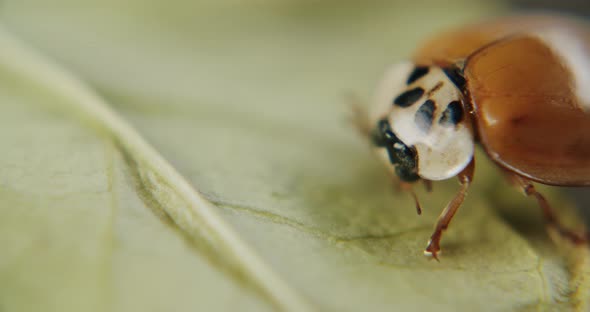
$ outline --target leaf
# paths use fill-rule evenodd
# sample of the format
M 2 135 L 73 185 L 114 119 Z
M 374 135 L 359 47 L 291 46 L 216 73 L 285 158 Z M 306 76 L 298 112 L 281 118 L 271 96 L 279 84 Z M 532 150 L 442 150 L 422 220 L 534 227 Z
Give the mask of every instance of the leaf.
M 405 3 L 390 9 L 374 2 L 358 7 L 350 3 L 276 2 L 260 1 L 255 4 L 198 2 L 114 1 L 41 3 L 23 0 L 3 6 L 4 23 L 9 30 L 0 34 L 0 139 L 0 311 L 144 311 L 323 310 L 336 311 L 427 310 L 489 310 L 588 309 L 589 271 L 588 250 L 556 246 L 545 233 L 535 204 L 512 194 L 480 153 L 474 189 L 444 238 L 442 262 L 429 261 L 421 254 L 437 214 L 457 189 L 455 182 L 435 184 L 434 194 L 419 193 L 427 211 L 418 218 L 408 195 L 391 192 L 391 183 L 346 122 L 343 95 L 352 89 L 367 97 L 385 65 L 408 54 L 420 39 L 445 25 L 480 16 L 490 8 L 483 3 L 453 1 L 441 7 Z M 19 41 L 31 42 L 38 52 Z
M 213 278 L 204 285 L 201 279 L 212 274 L 211 265 L 218 265 L 233 275 L 232 283 L 240 276 L 244 283 L 260 289 L 275 304 L 293 308 L 301 306 L 271 273 L 260 262 L 213 211 L 211 206 L 132 129 L 106 107 L 101 100 L 75 80 L 22 48 L 5 33 L 2 37 L 2 74 L 4 102 L 3 113 L 6 138 L 4 172 L 6 184 L 3 221 L 5 255 L 3 303 L 7 310 L 39 309 L 60 311 L 77 309 L 125 310 L 130 303 L 133 310 L 159 303 L 163 311 L 171 308 L 168 304 L 180 300 L 181 307 L 204 303 L 228 308 L 243 303 L 259 310 L 261 304 L 246 297 L 224 278 Z M 215 292 L 234 292 L 238 299 L 232 303 L 210 301 L 207 290 L 188 300 L 181 298 L 204 286 Z M 59 115 L 63 109 L 75 114 L 95 130 L 93 134 Z M 175 296 L 156 298 L 142 302 L 127 302 L 129 295 L 143 296 L 144 291 L 156 294 L 164 293 Z M 53 104 L 52 110 L 45 106 L 48 100 Z M 40 289 L 50 288 L 57 286 L 55 292 Z M 42 301 L 29 301 L 41 295 Z M 21 91 L 36 90 L 32 95 Z M 78 300 L 66 300 L 71 296 Z

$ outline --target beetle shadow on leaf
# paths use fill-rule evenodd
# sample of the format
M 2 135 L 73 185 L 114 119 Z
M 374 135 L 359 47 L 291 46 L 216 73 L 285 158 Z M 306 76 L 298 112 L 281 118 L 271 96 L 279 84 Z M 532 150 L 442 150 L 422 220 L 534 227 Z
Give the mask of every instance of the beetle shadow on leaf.
M 399 231 L 404 224 L 411 222 L 408 218 L 415 218 L 416 216 L 407 194 L 395 191 L 392 182 L 384 172 L 379 168 L 379 164 L 371 163 L 370 159 L 364 162 L 356 162 L 355 165 L 349 166 L 345 172 L 331 174 L 327 173 L 318 176 L 312 175 L 306 175 L 300 183 L 299 191 L 306 202 L 306 206 L 313 209 L 314 222 L 319 228 L 328 229 L 334 236 L 345 239 L 354 239 L 355 237 L 389 235 Z
M 583 188 L 568 188 L 567 191 L 573 198 L 576 203 L 576 206 L 580 208 L 578 209 L 580 214 L 584 219 L 586 226 L 590 226 L 590 188 L 585 187 Z
M 485 193 L 489 200 L 493 205 L 495 213 L 514 230 L 524 237 L 534 246 L 538 246 L 539 243 L 551 240 L 550 234 L 542 213 L 542 209 L 538 205 L 535 199 L 526 197 L 515 190 L 506 183 L 498 183 L 497 187 L 490 187 L 490 191 Z M 552 208 L 558 215 L 559 220 L 567 227 L 574 230 L 578 227 L 572 227 L 572 220 L 576 219 L 575 215 L 577 212 L 572 205 L 570 201 L 559 193 L 559 190 L 544 186 L 537 186 L 547 199 Z
M 411 195 L 395 188 L 395 183 L 382 165 L 368 154 L 353 152 L 323 167 L 324 172 L 307 172 L 296 179 L 297 192 L 304 201 L 303 206 L 311 208 L 312 226 L 320 229 L 330 240 L 339 244 L 357 247 L 379 259 L 381 263 L 394 265 L 419 264 L 426 260 L 422 253 L 425 243 L 432 231 L 433 223 L 441 209 L 440 202 L 442 197 L 446 198 L 448 194 L 442 186 L 435 192 L 426 194 L 421 184 L 415 185 L 423 207 L 433 208 L 425 210 L 422 216 L 417 215 Z

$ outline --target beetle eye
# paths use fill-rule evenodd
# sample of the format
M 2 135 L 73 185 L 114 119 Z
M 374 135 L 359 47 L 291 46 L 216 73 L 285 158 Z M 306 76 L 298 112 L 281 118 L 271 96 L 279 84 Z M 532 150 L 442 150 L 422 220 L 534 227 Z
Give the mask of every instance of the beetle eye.
M 377 122 L 377 126 L 373 130 L 371 134 L 371 139 L 374 145 L 381 147 L 386 147 L 394 142 L 398 141 L 397 137 L 393 133 L 391 129 L 390 125 L 387 119 L 382 119 Z
M 416 173 L 416 153 L 414 149 L 407 146 L 395 135 L 391 129 L 390 122 L 386 119 L 382 119 L 378 121 L 376 126 L 371 135 L 374 144 L 379 147 L 384 147 L 387 151 L 391 164 L 396 166 L 396 174 L 403 180 L 409 182 L 415 181 L 419 178 Z
M 394 148 L 393 149 L 393 145 L 387 145 L 385 147 L 387 151 L 391 164 L 395 164 L 394 165 L 400 162 L 400 161 Z

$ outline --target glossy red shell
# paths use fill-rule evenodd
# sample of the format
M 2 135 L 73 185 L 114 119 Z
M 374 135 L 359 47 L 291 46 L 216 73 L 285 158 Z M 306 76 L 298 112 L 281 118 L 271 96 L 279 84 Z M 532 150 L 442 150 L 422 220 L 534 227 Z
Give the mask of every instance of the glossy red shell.
M 575 80 L 580 68 L 575 69 L 555 50 L 559 41 L 541 39 L 539 33 L 550 32 L 559 39 L 560 34 L 574 39 L 584 52 L 582 56 L 590 62 L 590 26 L 578 21 L 561 17 L 541 16 L 522 16 L 467 27 L 440 35 L 424 44 L 415 54 L 414 61 L 419 65 L 446 64 L 458 64 L 462 67 L 467 81 L 466 90 L 467 103 L 472 112 L 477 138 L 491 159 L 501 166 L 524 177 L 544 184 L 576 186 L 590 185 L 590 101 L 585 101 L 580 97 Z

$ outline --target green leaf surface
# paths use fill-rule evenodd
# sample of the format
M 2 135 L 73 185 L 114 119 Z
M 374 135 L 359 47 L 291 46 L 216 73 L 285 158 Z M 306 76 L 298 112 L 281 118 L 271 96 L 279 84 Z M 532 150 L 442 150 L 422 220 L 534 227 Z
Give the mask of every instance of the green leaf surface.
M 395 192 L 382 167 L 372 158 L 365 143 L 347 123 L 346 93 L 352 91 L 367 99 L 386 65 L 408 56 L 419 41 L 445 27 L 499 13 L 502 9 L 484 2 L 454 0 L 445 2 L 383 4 L 371 1 L 361 6 L 337 1 L 166 2 L 162 1 L 18 1 L 3 1 L 0 11 L 5 31 L 0 32 L 0 302 L 0 311 L 398 311 L 588 310 L 590 287 L 590 258 L 586 248 L 574 248 L 546 234 L 536 206 L 505 185 L 483 154 L 479 154 L 474 188 L 444 238 L 442 262 L 430 261 L 421 254 L 437 216 L 458 188 L 455 180 L 436 184 L 433 193 L 418 192 L 426 212 L 417 217 L 410 196 Z M 566 218 L 576 219 L 568 204 L 559 204 Z M 554 202 L 566 203 L 554 190 L 544 189 Z

